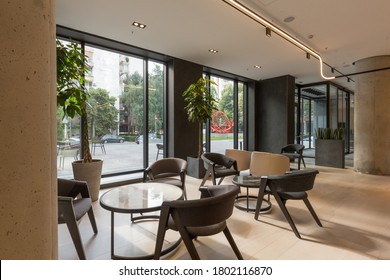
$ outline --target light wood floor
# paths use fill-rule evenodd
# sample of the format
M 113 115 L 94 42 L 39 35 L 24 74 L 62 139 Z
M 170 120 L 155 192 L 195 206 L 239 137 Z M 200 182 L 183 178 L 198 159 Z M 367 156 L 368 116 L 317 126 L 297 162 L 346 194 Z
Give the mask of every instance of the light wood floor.
M 315 166 L 308 163 L 307 168 L 317 168 L 320 172 L 316 179 L 315 188 L 309 192 L 309 198 L 317 214 L 322 222 L 323 227 L 318 227 L 302 201 L 289 201 L 287 206 L 303 239 L 296 238 L 280 210 L 272 198 L 273 206 L 269 213 L 260 215 L 259 221 L 254 220 L 254 214 L 239 210 L 235 208 L 232 216 L 228 221 L 228 225 L 237 244 L 243 255 L 244 259 L 261 260 L 341 260 L 390 259 L 390 177 L 359 174 L 355 172 L 351 168 L 339 169 Z M 130 226 L 129 215 L 116 214 L 116 253 L 123 254 L 133 254 L 149 252 L 153 251 L 157 222 L 140 222 Z M 98 225 L 99 233 L 94 235 L 87 216 L 79 224 L 88 259 L 96 259 L 101 260 L 110 259 L 110 213 L 100 207 L 98 202 L 94 202 L 94 209 Z M 222 233 L 211 237 L 200 237 L 195 243 L 201 258 L 217 260 L 236 258 Z M 77 254 L 65 225 L 59 225 L 59 259 L 78 259 Z M 199 197 L 198 188 L 200 180 L 187 176 L 187 183 L 188 195 L 190 199 Z M 178 249 L 163 258 L 186 260 L 191 259 L 182 243 Z M 174 241 L 177 237 L 176 233 L 170 233 L 169 240 Z M 226 178 L 224 184 L 230 183 L 232 179 Z

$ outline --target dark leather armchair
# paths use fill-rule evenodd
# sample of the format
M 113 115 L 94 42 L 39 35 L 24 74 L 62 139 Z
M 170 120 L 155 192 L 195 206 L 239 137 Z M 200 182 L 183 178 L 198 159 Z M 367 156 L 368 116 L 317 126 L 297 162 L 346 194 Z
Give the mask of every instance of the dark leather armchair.
M 185 200 L 187 197 L 185 185 L 185 181 L 187 170 L 187 161 L 179 158 L 163 158 L 152 163 L 149 167 L 145 169 L 144 174 L 144 182 L 148 181 L 164 183 L 175 185 L 183 189 L 183 196 Z M 180 178 L 174 178 L 178 176 Z
M 301 163 L 301 161 L 306 169 L 306 167 L 305 162 L 303 156 L 303 151 L 305 147 L 304 145 L 298 144 L 290 144 L 285 146 L 281 149 L 281 153 L 285 155 L 291 159 L 289 160 L 293 160 L 298 159 L 298 170 L 300 170 Z
M 234 185 L 223 185 L 219 186 L 201 187 L 200 189 L 202 194 L 200 199 L 190 200 L 165 201 L 162 205 L 156 244 L 154 259 L 159 259 L 164 241 L 166 230 L 171 229 L 179 232 L 182 239 L 192 259 L 200 259 L 199 255 L 192 241 L 199 236 L 208 236 L 217 234 L 223 232 L 238 259 L 243 259 L 241 254 L 227 226 L 226 220 L 232 215 L 235 201 L 237 195 L 240 191 L 238 187 Z
M 262 177 L 259 190 L 259 198 L 262 198 L 267 187 L 268 187 L 271 193 L 274 197 L 295 234 L 299 239 L 301 237 L 286 207 L 287 200 L 303 200 L 306 206 L 317 223 L 321 228 L 322 226 L 320 221 L 308 199 L 307 191 L 312 190 L 316 176 L 319 172 L 313 169 L 306 169 L 304 170 L 298 170 L 284 175 L 266 176 Z M 255 218 L 257 221 L 261 209 L 262 199 L 258 199 L 255 214 Z
M 213 185 L 217 185 L 215 179 L 220 178 L 218 185 L 222 183 L 223 179 L 227 176 L 240 175 L 237 166 L 237 161 L 224 155 L 225 154 L 215 153 L 210 152 L 208 153 L 203 153 L 201 157 L 204 162 L 204 166 L 206 170 L 206 172 L 200 186 L 203 186 L 208 178 L 211 176 Z
M 70 180 L 62 179 L 58 179 L 58 223 L 61 224 L 66 223 L 80 259 L 85 260 L 86 256 L 83 244 L 81 238 L 78 226 L 78 221 L 86 214 L 88 214 L 95 235 L 98 231 L 92 207 L 92 201 L 89 194 L 87 183 L 83 181 Z

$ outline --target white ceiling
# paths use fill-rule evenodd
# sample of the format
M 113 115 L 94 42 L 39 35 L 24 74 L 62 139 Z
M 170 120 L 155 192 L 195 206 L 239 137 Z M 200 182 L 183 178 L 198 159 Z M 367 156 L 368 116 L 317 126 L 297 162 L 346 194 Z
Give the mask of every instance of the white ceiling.
M 265 28 L 221 0 L 110 0 L 57 0 L 57 24 L 175 57 L 194 62 L 216 69 L 256 80 L 265 79 L 289 74 L 296 78 L 297 83 L 309 83 L 321 81 L 319 61 L 313 57 L 308 61 L 304 52 L 275 34 L 269 38 L 265 34 Z M 390 55 L 390 1 L 382 0 L 241 0 L 247 5 L 319 53 L 326 63 L 345 74 L 356 72 L 352 63 L 363 58 L 381 55 Z M 347 78 L 340 78 L 333 81 L 354 91 L 355 82 L 347 82 Z M 135 21 L 148 25 L 144 30 L 131 25 Z M 286 24 L 283 20 L 290 16 L 296 17 L 294 21 Z M 325 74 L 332 75 L 329 68 L 325 66 Z M 217 54 L 209 53 L 209 49 L 219 50 Z M 260 65 L 262 69 L 256 69 L 253 65 Z

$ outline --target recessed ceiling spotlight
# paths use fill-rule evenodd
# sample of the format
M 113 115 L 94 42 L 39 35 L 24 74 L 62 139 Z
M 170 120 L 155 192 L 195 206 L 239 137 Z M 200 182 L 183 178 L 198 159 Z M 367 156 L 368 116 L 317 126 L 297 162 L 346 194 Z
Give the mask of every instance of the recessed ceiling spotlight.
M 143 29 L 146 28 L 146 25 L 138 22 L 133 22 L 132 25 L 139 28 Z
M 284 20 L 284 22 L 289 23 L 295 20 L 295 17 L 293 16 L 288 16 L 290 17 L 286 17 Z
M 311 39 L 315 37 L 313 36 L 315 35 L 311 34 L 309 36 L 308 34 L 308 39 Z
M 254 68 L 259 69 L 261 69 L 261 66 L 259 65 L 254 65 Z
M 209 52 L 214 53 L 218 53 L 218 50 L 213 49 L 209 49 Z

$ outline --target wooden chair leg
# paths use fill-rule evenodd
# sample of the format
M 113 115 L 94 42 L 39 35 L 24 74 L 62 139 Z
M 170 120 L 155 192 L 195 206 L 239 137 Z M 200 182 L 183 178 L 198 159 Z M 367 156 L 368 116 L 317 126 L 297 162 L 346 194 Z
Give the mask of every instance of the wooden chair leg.
M 209 169 L 208 170 L 207 169 L 204 177 L 200 185 L 201 186 L 203 186 L 210 175 L 211 173 Z
M 169 211 L 170 211 L 169 207 L 167 207 L 163 206 L 160 212 L 160 217 L 157 234 L 156 243 L 155 248 L 154 259 L 157 260 L 160 258 L 164 241 L 167 228 L 167 226 L 169 218 Z
M 255 220 L 258 220 L 259 212 L 260 214 L 261 207 L 263 200 L 267 183 L 267 180 L 264 178 L 262 178 L 260 184 L 258 196 L 256 205 L 255 214 L 254 216 Z M 269 197 L 268 195 L 268 199 L 269 201 Z
M 322 227 L 322 223 L 320 221 L 313 208 L 311 204 L 307 198 L 305 198 L 304 201 L 305 204 L 308 209 L 315 220 L 320 227 Z
M 301 157 L 299 157 L 298 160 L 298 170 L 300 170 L 301 162 Z
M 160 259 L 162 250 L 163 244 L 165 237 L 166 229 L 165 227 L 161 228 L 159 226 L 157 237 L 155 248 L 154 259 L 156 260 Z
M 183 232 L 179 230 L 180 234 L 185 245 L 193 261 L 194 260 L 200 260 L 200 257 L 193 243 L 191 238 L 190 237 L 187 232 Z
M 306 167 L 306 166 L 303 156 L 302 157 L 302 162 L 304 166 L 305 169 Z
M 286 201 L 282 201 L 282 200 L 279 195 L 275 194 L 274 193 L 274 197 L 283 213 L 293 231 L 298 238 L 301 239 L 301 237 L 290 215 L 285 205 Z
M 90 220 L 94 233 L 97 234 L 98 232 L 97 226 L 93 211 L 92 207 L 91 205 L 91 209 L 88 212 L 88 216 Z
M 78 254 L 80 260 L 86 260 L 86 256 L 82 242 L 78 226 L 76 220 L 67 220 L 66 223 L 68 228 L 75 247 Z
M 224 234 L 233 250 L 239 260 L 243 260 L 243 258 L 240 251 L 239 250 L 229 230 L 227 226 L 226 227 L 223 231 Z

